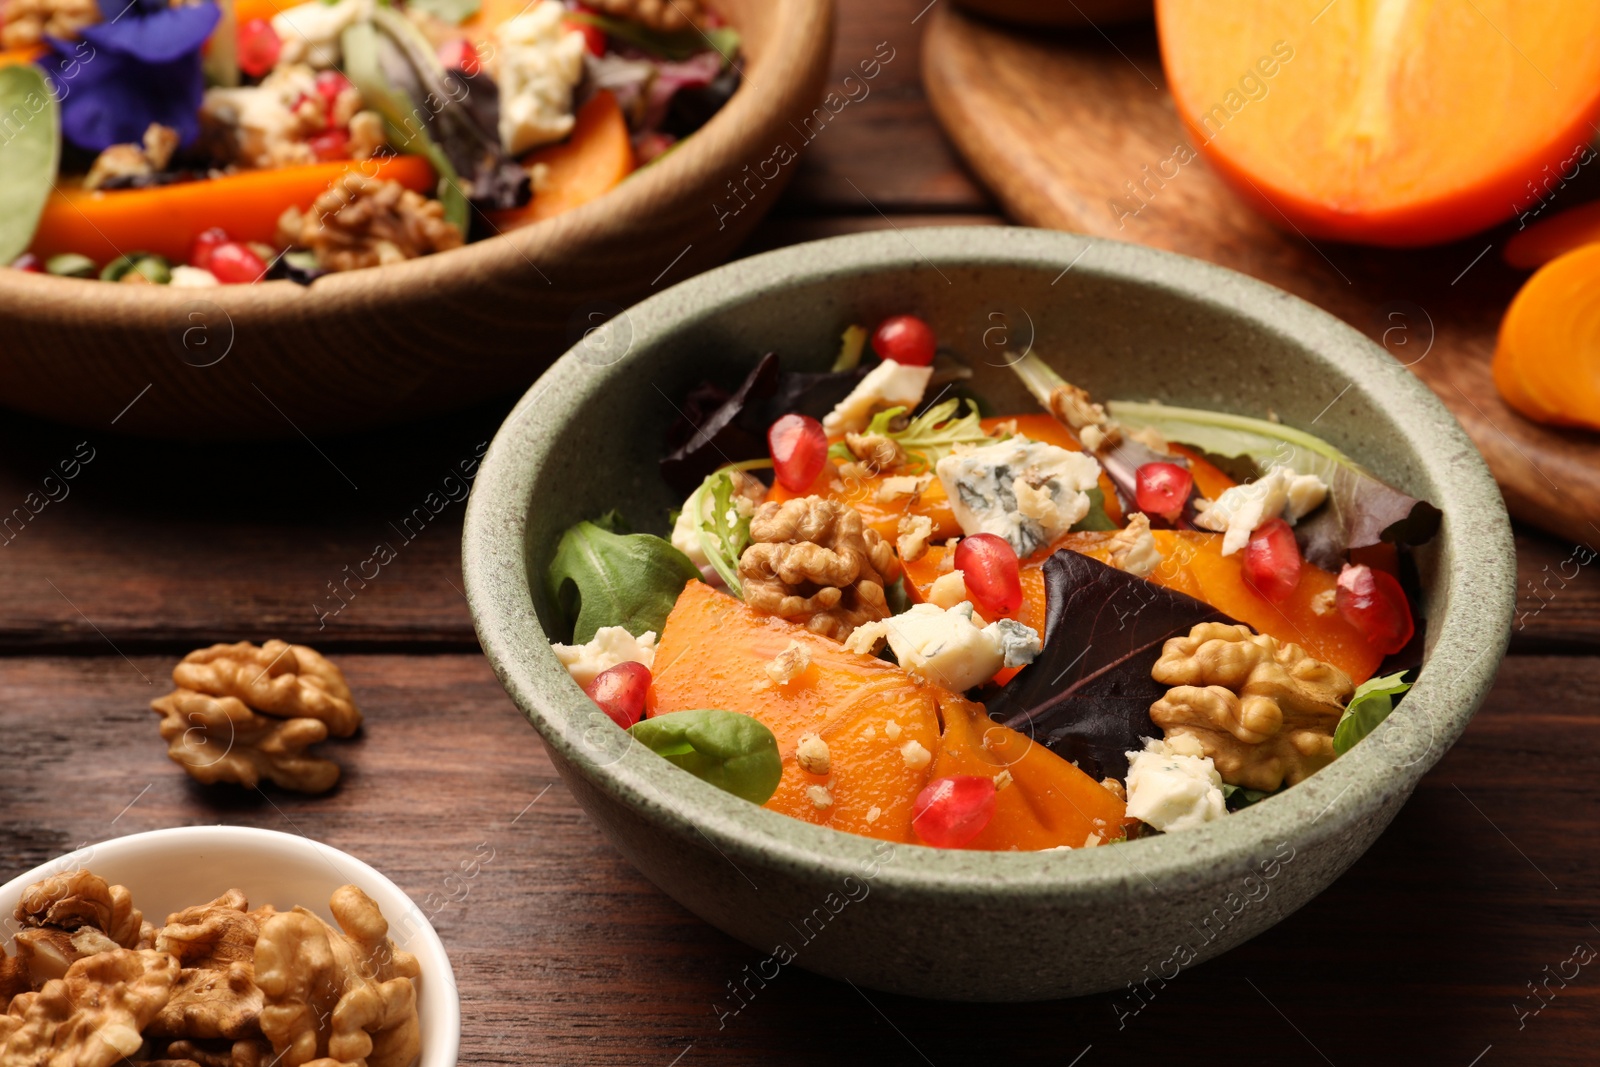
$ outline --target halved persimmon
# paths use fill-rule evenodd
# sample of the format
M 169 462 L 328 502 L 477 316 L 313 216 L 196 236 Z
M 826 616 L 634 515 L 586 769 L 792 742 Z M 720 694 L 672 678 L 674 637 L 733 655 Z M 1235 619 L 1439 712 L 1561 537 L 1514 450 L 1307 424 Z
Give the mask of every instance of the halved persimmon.
M 1532 276 L 1514 298 L 1502 322 L 1492 367 L 1495 384 L 1506 402 L 1526 416 L 1542 422 L 1600 430 L 1600 244 L 1588 244 L 1552 260 Z
M 1157 0 L 1157 20 L 1164 63 L 1177 110 L 1209 163 L 1269 220 L 1310 236 L 1391 246 L 1426 245 L 1465 236 L 1535 205 L 1545 168 L 1558 173 L 1587 151 L 1600 110 L 1600 5 L 1590 0 L 1478 0 L 1465 4 L 1394 0 L 1351 0 L 1323 5 L 1296 0 L 1237 0 L 1229 5 L 1187 0 Z

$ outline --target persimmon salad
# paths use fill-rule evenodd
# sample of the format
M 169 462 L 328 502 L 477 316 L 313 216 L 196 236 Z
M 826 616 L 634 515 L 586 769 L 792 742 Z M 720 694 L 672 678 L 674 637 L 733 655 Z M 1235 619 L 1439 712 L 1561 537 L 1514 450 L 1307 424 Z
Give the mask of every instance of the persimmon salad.
M 0 9 L 0 262 L 25 270 L 121 282 L 200 287 L 286 277 L 306 283 L 323 274 L 387 264 L 447 250 L 561 213 L 595 199 L 699 129 L 737 90 L 739 34 L 696 0 L 125 0 L 14 0 Z
M 703 383 L 681 400 L 659 472 L 684 498 L 667 537 L 630 532 L 616 511 L 566 530 L 545 575 L 548 597 L 574 634 L 553 650 L 599 711 L 660 756 L 750 801 L 812 824 L 895 842 L 984 850 L 1082 848 L 1144 835 L 1192 830 L 1301 781 L 1356 744 L 1389 714 L 1422 658 L 1412 547 L 1438 531 L 1439 511 L 1383 483 L 1325 441 L 1272 421 L 1150 403 L 1097 402 L 1032 354 L 1013 368 L 1044 410 L 987 416 L 961 383 L 969 374 L 918 317 L 898 314 L 868 334 L 851 326 L 830 373 L 789 372 L 769 353 L 741 383 Z

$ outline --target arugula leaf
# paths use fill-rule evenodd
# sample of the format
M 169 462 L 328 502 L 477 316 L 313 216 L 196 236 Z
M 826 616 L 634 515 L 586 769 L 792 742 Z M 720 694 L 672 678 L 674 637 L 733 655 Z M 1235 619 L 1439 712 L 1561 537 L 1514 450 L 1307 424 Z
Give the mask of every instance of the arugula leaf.
M 12 65 L 0 69 L 0 114 L 6 115 L 6 138 L 0 144 L 0 263 L 9 263 L 28 250 L 57 174 L 60 151 L 60 131 L 56 99 L 42 72 L 32 65 Z
M 573 626 L 573 643 L 587 643 L 602 626 L 621 625 L 636 637 L 651 629 L 659 634 L 686 582 L 701 578 L 698 570 L 685 555 L 664 539 L 648 534 L 618 534 L 595 522 L 578 522 L 563 534 L 546 574 L 547 593 Z M 615 513 L 608 513 L 601 521 L 615 523 Z
M 725 66 L 731 63 L 741 47 L 740 33 L 731 26 L 704 29 L 692 28 L 671 32 L 658 31 L 638 23 L 580 9 L 568 10 L 564 17 L 569 20 L 591 24 L 605 31 L 608 37 L 630 44 L 652 55 L 674 61 L 682 61 L 702 52 L 715 51 L 722 57 Z
M 737 575 L 739 558 L 750 543 L 750 517 L 738 510 L 732 471 L 770 465 L 770 461 L 750 461 L 719 470 L 708 476 L 686 502 L 685 509 L 691 516 L 703 553 L 731 592 L 742 599 L 742 583 Z
M 782 763 L 776 740 L 771 730 L 751 716 L 717 708 L 668 713 L 644 719 L 629 728 L 629 733 L 656 754 L 710 784 L 757 804 L 764 804 L 775 792 L 782 776 Z
M 1069 532 L 1096 531 L 1113 531 L 1119 528 L 1111 520 L 1104 508 L 1104 494 L 1101 488 L 1096 486 L 1084 491 L 1090 500 L 1090 509 L 1085 516 L 1070 528 Z
M 419 9 L 451 25 L 459 25 L 478 13 L 481 8 L 481 0 L 407 0 L 407 6 Z
M 1437 508 L 1388 486 L 1328 442 L 1292 427 L 1249 417 L 1149 403 L 1111 401 L 1106 406 L 1118 423 L 1154 429 L 1168 439 L 1224 457 L 1247 457 L 1262 471 L 1272 466 L 1292 467 L 1297 473 L 1318 475 L 1329 487 L 1329 501 L 1313 516 L 1301 522 L 1296 532 L 1306 558 L 1327 570 L 1339 571 L 1349 549 L 1369 546 L 1384 540 L 1410 545 L 1425 543 L 1438 531 L 1441 515 Z
M 1214 621 L 1229 624 L 1238 622 L 1208 604 L 1063 548 L 1044 563 L 1047 611 L 1043 648 L 1034 662 L 984 701 L 991 718 L 1041 743 L 1095 778 L 1126 776 L 1126 752 L 1142 749 L 1142 738 L 1162 735 L 1149 716 L 1150 706 L 1168 692 L 1150 673 L 1167 639 L 1188 634 L 1197 623 Z
M 959 444 L 993 443 L 994 439 L 980 426 L 980 415 L 976 404 L 968 399 L 968 414 L 957 417 L 962 400 L 955 398 L 937 404 L 909 421 L 899 431 L 891 428 L 895 421 L 907 413 L 906 407 L 894 407 L 874 415 L 865 431 L 869 435 L 881 435 L 896 441 L 907 454 L 910 469 L 915 473 L 925 470 L 947 455 Z
M 1390 675 L 1372 678 L 1358 686 L 1335 729 L 1333 744 L 1336 755 L 1343 755 L 1387 718 L 1399 696 L 1411 688 L 1411 684 L 1402 680 L 1407 672 L 1403 670 Z
M 842 333 L 840 350 L 831 368 L 832 373 L 851 371 L 859 366 L 867 338 L 867 331 L 859 325 L 851 325 Z

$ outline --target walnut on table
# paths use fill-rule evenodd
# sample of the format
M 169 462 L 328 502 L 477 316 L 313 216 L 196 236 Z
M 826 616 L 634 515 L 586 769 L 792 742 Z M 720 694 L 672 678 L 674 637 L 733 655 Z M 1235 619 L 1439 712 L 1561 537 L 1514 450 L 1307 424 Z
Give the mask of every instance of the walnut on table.
M 591 7 L 606 15 L 639 23 L 661 32 L 673 32 L 703 25 L 706 14 L 701 0 L 592 0 Z
M 892 547 L 876 531 L 866 527 L 857 510 L 833 500 L 812 496 L 781 502 L 770 501 L 759 506 L 750 521 L 751 542 L 738 563 L 746 600 L 751 606 L 804 625 L 808 630 L 843 641 L 861 623 L 890 617 L 884 589 L 900 577 L 901 569 Z
M 72 964 L 63 978 L 48 981 L 39 991 L 15 995 L 6 1014 L 0 1016 L 0 1067 L 34 1067 L 43 1063 L 68 1067 L 113 1067 L 144 1048 L 143 1030 L 168 1001 L 179 969 L 176 959 L 158 951 L 117 949 L 83 958 Z
M 455 225 L 445 219 L 442 202 L 426 198 L 396 182 L 370 178 L 351 171 L 322 193 L 307 211 L 291 207 L 278 220 L 277 243 L 312 250 L 323 270 L 342 271 L 393 263 L 462 246 L 465 237 Z
M 189 653 L 172 672 L 176 686 L 217 697 L 234 697 L 260 712 L 279 718 L 314 718 L 324 723 L 333 737 L 350 737 L 359 727 L 363 718 L 352 702 L 352 696 L 341 670 L 310 647 L 272 640 L 259 647 L 246 642 L 215 645 Z
M 160 734 L 169 743 L 168 756 L 203 785 L 226 782 L 254 788 L 265 778 L 283 788 L 306 793 L 326 792 L 336 784 L 341 772 L 336 762 L 306 754 L 307 748 L 329 737 L 326 724 L 314 718 L 275 719 L 257 714 L 234 696 L 218 697 L 181 688 L 152 702 L 151 708 L 161 715 Z
M 83 28 L 101 21 L 101 12 L 97 0 L 6 0 L 0 7 L 0 46 L 7 50 L 28 48 L 41 44 L 46 36 L 67 40 L 78 39 Z
M 271 640 L 259 647 L 246 642 L 214 645 L 191 653 L 173 669 L 176 691 L 152 702 L 151 708 L 162 717 L 160 732 L 169 745 L 168 756 L 202 784 L 229 782 L 254 788 L 264 779 L 288 789 L 316 794 L 331 789 L 341 775 L 337 763 L 307 754 L 307 748 L 331 736 L 348 738 L 358 730 L 363 720 L 340 669 L 309 647 Z
M 254 957 L 256 980 L 265 997 L 260 1026 L 288 1067 L 299 1067 L 331 1061 L 330 1065 L 363 1062 L 369 1067 L 408 1067 L 421 1048 L 414 982 L 421 970 L 414 956 L 396 949 L 388 935 L 388 925 L 374 902 L 354 886 L 341 887 L 329 903 L 343 933 L 334 932 L 320 918 L 302 908 L 274 915 L 262 923 Z
M 1169 639 L 1151 673 L 1154 680 L 1173 687 L 1151 707 L 1150 716 L 1168 737 L 1189 736 L 1197 740 L 1226 784 L 1267 791 L 1299 782 L 1334 759 L 1332 735 L 1354 688 L 1350 678 L 1338 668 L 1311 658 L 1296 644 L 1281 644 L 1271 636 L 1255 634 L 1247 626 L 1212 622 L 1197 624 L 1188 635 Z

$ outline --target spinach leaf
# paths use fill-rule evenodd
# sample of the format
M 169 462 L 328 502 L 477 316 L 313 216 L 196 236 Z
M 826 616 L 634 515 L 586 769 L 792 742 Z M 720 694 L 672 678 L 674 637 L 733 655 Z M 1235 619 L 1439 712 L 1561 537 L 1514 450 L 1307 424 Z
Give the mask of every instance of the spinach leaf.
M 1113 531 L 1119 528 L 1111 521 L 1105 510 L 1103 490 L 1096 485 L 1085 491 L 1090 501 L 1090 509 L 1085 516 L 1071 527 L 1069 532 L 1098 531 Z
M 1335 730 L 1333 744 L 1336 754 L 1342 755 L 1375 729 L 1391 712 L 1398 697 L 1411 687 L 1411 683 L 1403 681 L 1405 670 L 1387 676 L 1371 678 L 1357 687 Z
M 1275 791 L 1266 791 L 1245 788 L 1227 783 L 1223 783 L 1221 787 L 1228 810 L 1233 811 L 1255 804 L 1268 797 L 1274 795 Z
M 645 719 L 629 727 L 630 734 L 658 755 L 708 783 L 758 805 L 767 802 L 775 792 L 782 776 L 782 763 L 776 740 L 770 729 L 749 715 L 718 709 L 679 711 Z
M 1423 544 L 1437 532 L 1442 515 L 1437 508 L 1386 485 L 1329 443 L 1310 434 L 1276 423 L 1237 415 L 1151 403 L 1112 401 L 1107 406 L 1114 419 L 1126 425 L 1152 428 L 1168 439 L 1224 457 L 1248 457 L 1261 471 L 1271 466 L 1289 466 L 1299 473 L 1318 475 L 1329 487 L 1329 500 L 1315 515 L 1300 523 L 1296 531 L 1304 556 L 1326 570 L 1339 571 L 1349 549 L 1369 546 L 1385 540 L 1407 545 Z
M 1126 776 L 1126 752 L 1142 749 L 1141 738 L 1162 735 L 1149 716 L 1150 706 L 1168 690 L 1151 678 L 1151 670 L 1168 638 L 1185 635 L 1199 622 L 1237 622 L 1207 604 L 1064 548 L 1048 558 L 1043 567 L 1048 605 L 1042 653 L 984 703 L 992 719 L 1032 737 L 1094 777 Z
M 621 625 L 636 637 L 651 629 L 659 634 L 685 584 L 701 576 L 689 559 L 664 539 L 648 534 L 618 534 L 595 522 L 580 522 L 564 532 L 546 575 L 547 593 L 573 627 L 573 643 L 587 643 L 602 626 Z M 601 521 L 616 521 L 610 514 Z
M 8 264 L 28 250 L 56 176 L 60 151 L 60 131 L 56 100 L 42 72 L 32 65 L 14 65 L 0 68 L 0 114 L 7 116 L 7 136 L 0 144 L 0 264 Z

